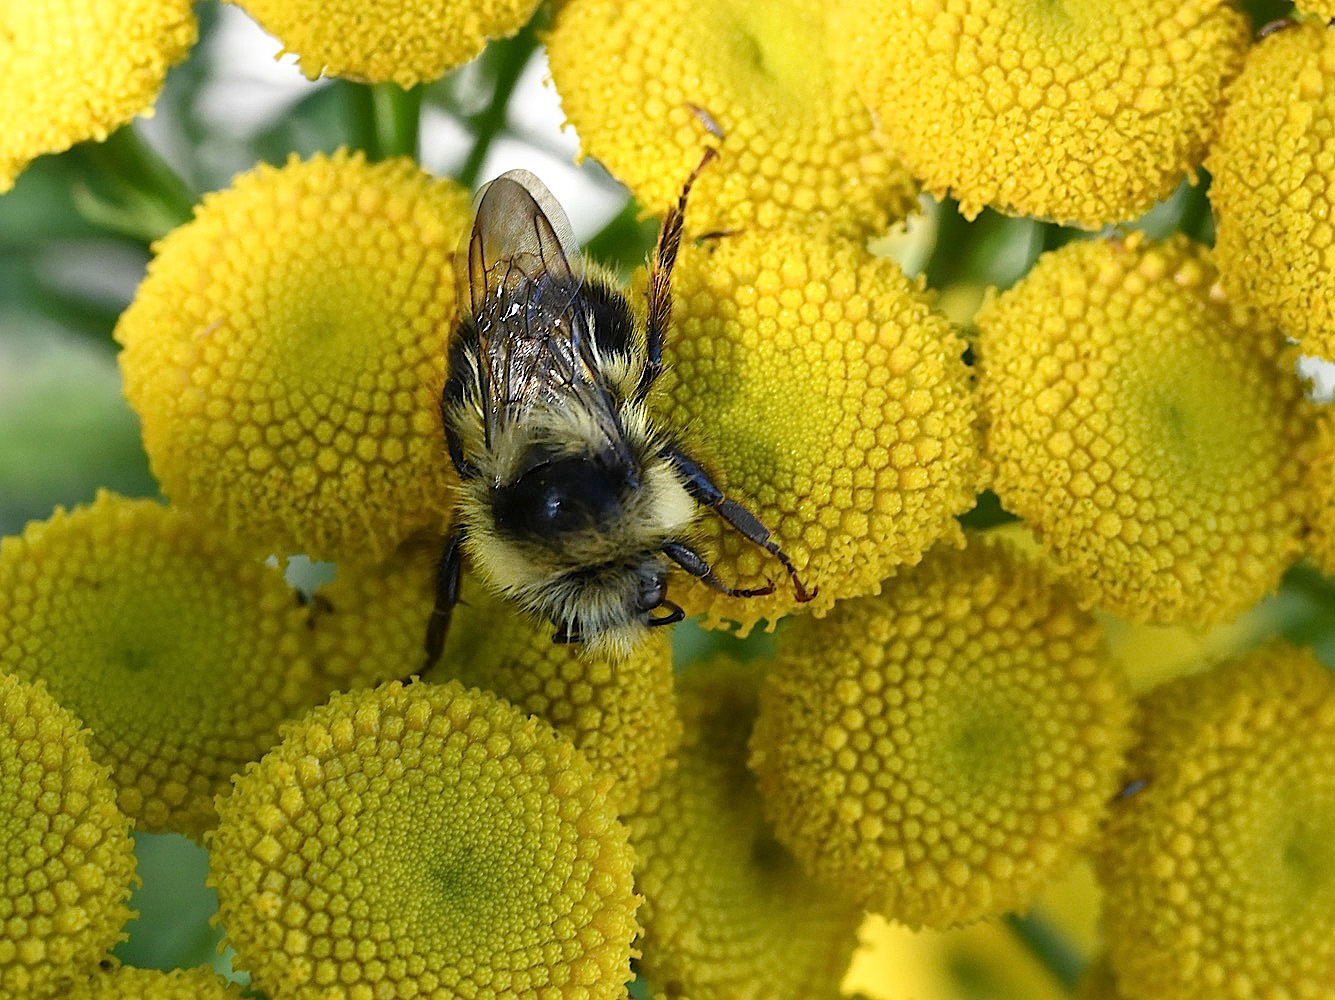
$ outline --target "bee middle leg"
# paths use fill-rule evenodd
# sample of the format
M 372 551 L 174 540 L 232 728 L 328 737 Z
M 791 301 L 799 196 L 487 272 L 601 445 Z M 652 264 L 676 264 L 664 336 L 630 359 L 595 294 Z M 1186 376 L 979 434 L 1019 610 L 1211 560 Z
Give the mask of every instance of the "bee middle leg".
M 684 543 L 673 541 L 666 541 L 660 550 L 685 571 L 716 591 L 732 597 L 751 597 L 768 595 L 774 592 L 773 582 L 759 588 L 733 588 L 717 577 L 708 561 L 697 551 Z
M 698 502 L 712 509 L 731 527 L 753 543 L 764 549 L 779 560 L 790 578 L 797 600 L 804 603 L 813 599 L 818 594 L 818 587 L 808 590 L 799 577 L 789 557 L 773 540 L 769 530 L 750 510 L 733 500 L 729 499 L 699 464 L 675 447 L 667 447 L 661 453 L 681 476 L 688 493 Z

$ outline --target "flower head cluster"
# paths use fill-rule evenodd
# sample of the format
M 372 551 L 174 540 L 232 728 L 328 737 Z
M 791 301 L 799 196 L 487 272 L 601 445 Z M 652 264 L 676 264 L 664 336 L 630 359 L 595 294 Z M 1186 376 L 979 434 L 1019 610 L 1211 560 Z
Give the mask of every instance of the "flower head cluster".
M 1318 21 L 1303 21 L 1270 33 L 1250 52 L 1245 67 L 1229 91 L 1229 102 L 1207 164 L 1214 177 L 1210 198 L 1217 217 L 1217 255 L 1224 287 L 1258 310 L 1268 322 L 1298 339 L 1306 352 L 1335 360 L 1335 30 Z
M 1335 676 L 1308 651 L 1280 644 L 1248 654 L 1205 672 L 1171 681 L 1143 698 L 1128 772 L 1135 791 L 1117 801 L 1102 840 L 1099 860 L 1105 892 L 1105 921 L 1110 961 L 1125 995 L 1163 998 L 1282 996 L 1307 1000 L 1329 997 L 1335 989 Z
M 699 521 L 720 576 L 736 586 L 776 583 L 772 596 L 746 599 L 729 598 L 694 582 L 673 595 L 690 611 L 706 611 L 711 619 L 739 621 L 745 626 L 804 607 L 820 615 L 841 598 L 874 592 L 895 567 L 916 561 L 937 538 L 959 536 L 955 515 L 973 506 L 978 470 L 976 415 L 959 338 L 890 260 L 871 257 L 859 243 L 819 227 L 728 235 L 700 247 L 684 247 L 676 274 L 672 364 L 661 381 L 660 407 L 672 426 L 685 429 L 692 450 L 720 470 L 726 491 L 757 514 L 792 560 L 807 588 L 820 588 L 815 600 L 801 606 L 776 560 L 708 512 Z
M 1283 336 L 1217 293 L 1216 273 L 1206 252 L 1183 239 L 1151 244 L 1135 234 L 1124 239 L 1075 242 L 1043 256 L 1025 278 L 979 313 L 980 394 L 986 425 L 985 451 L 995 470 L 994 488 L 1006 507 L 1026 520 L 1085 601 L 1143 622 L 1209 624 L 1232 618 L 1275 587 L 1297 553 L 1303 512 L 1297 458 L 1311 429 L 1311 412 Z
M 1303 486 L 1309 502 L 1309 529 L 1306 539 L 1306 555 L 1326 574 L 1335 574 L 1335 406 L 1327 406 L 1322 410 L 1303 474 Z
M 480 53 L 488 39 L 508 36 L 518 31 L 537 8 L 537 0 L 404 0 L 376 5 L 372 14 L 362 0 L 231 0 L 240 4 L 268 31 L 281 39 L 287 51 L 297 54 L 301 70 L 312 80 L 324 74 L 372 83 L 392 81 L 404 88 L 434 80 Z
M 42 3 L 6 2 L 0 15 L 0 153 L 0 194 L 8 190 L 24 166 L 41 154 L 61 151 L 82 140 L 100 140 L 139 114 L 150 112 L 168 68 L 183 58 L 195 41 L 197 28 L 189 0 L 62 0 Z
M 92 760 L 86 730 L 39 685 L 0 672 L 0 997 L 42 997 L 90 972 L 122 935 L 123 924 L 131 915 L 127 903 L 136 875 L 129 819 L 118 810 L 106 767 Z
M 935 196 L 953 195 L 969 217 L 985 206 L 1092 228 L 1138 216 L 1174 189 L 1184 173 L 1200 164 L 1223 99 L 1223 87 L 1238 70 L 1249 36 L 1245 16 L 1219 0 L 1183 4 L 1174 0 L 1135 0 L 1111 4 L 1034 3 L 1021 0 L 935 0 L 914 4 L 867 2 L 847 5 L 845 37 L 863 83 L 862 90 L 891 146 Z
M 792 0 L 752 3 L 730 0 L 702 5 L 688 0 L 569 0 L 560 7 L 548 44 L 551 71 L 569 121 L 576 127 L 584 151 L 593 154 L 650 209 L 658 212 L 675 202 L 680 186 L 712 139 L 705 128 L 721 129 L 723 157 L 698 180 L 692 196 L 689 224 L 697 232 L 770 226 L 802 216 L 822 216 L 844 227 L 877 231 L 912 208 L 917 187 L 875 134 L 872 116 L 855 93 L 854 80 L 838 53 L 847 43 L 835 28 L 827 6 Z
M 62 1000 L 243 1000 L 244 995 L 238 985 L 228 983 L 209 968 L 201 967 L 166 971 L 118 966 L 112 969 L 102 970 L 86 980 L 75 984 L 62 996 Z
M 1039 565 L 1022 561 L 1000 545 L 975 540 L 963 551 L 939 548 L 889 581 L 879 597 L 842 602 L 826 619 L 799 618 L 788 631 L 762 691 L 751 761 L 779 838 L 819 880 L 857 899 L 870 909 L 912 926 L 947 926 L 998 914 L 1026 903 L 1091 834 L 1119 778 L 1127 712 L 1124 683 L 1106 655 L 1097 625 Z
M 607 785 L 572 745 L 544 724 L 493 696 L 458 685 L 393 684 L 339 695 L 286 729 L 282 742 L 237 779 L 232 794 L 219 804 L 220 824 L 209 836 L 212 884 L 218 889 L 221 917 L 239 961 L 267 994 L 301 1000 L 340 995 L 359 997 L 469 996 L 476 1000 L 520 996 L 559 996 L 579 1000 L 623 1000 L 636 931 L 631 849 L 606 797 Z
M 651 984 L 669 984 L 691 1000 L 722 1000 L 743 995 L 777 1000 L 833 1000 L 855 944 L 862 908 L 816 885 L 774 837 L 764 819 L 760 795 L 747 768 L 747 745 L 761 673 L 755 666 L 716 659 L 690 669 L 679 678 L 678 698 L 686 733 L 674 763 L 629 820 L 633 846 L 640 858 L 636 882 L 645 895 L 641 969 Z
M 455 316 L 453 255 L 468 222 L 468 195 L 452 183 L 433 181 L 407 159 L 368 164 L 361 156 L 341 154 L 257 169 L 203 202 L 193 221 L 164 238 L 134 301 L 116 328 L 126 395 L 139 414 L 153 471 L 171 500 L 264 552 L 306 553 L 319 558 L 382 558 L 415 529 L 440 526 L 449 507 L 449 466 L 435 404 L 444 378 L 441 361 Z
M 213 799 L 235 772 L 273 743 L 280 722 L 327 697 L 329 686 L 316 676 L 304 648 L 305 616 L 278 572 L 233 549 L 200 523 L 150 500 L 127 500 L 104 492 L 93 504 L 30 525 L 23 535 L 0 543 L 0 669 L 44 681 L 54 696 L 89 725 L 95 757 L 111 766 L 120 806 L 143 827 L 199 834 L 214 821 Z

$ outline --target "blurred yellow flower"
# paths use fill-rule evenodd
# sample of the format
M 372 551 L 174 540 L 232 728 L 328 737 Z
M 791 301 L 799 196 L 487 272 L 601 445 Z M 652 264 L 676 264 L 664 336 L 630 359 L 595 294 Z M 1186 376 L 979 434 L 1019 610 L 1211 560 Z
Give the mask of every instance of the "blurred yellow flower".
M 91 973 L 113 945 L 123 938 L 122 927 L 133 914 L 126 905 L 136 878 L 129 819 L 116 808 L 115 793 L 105 766 L 92 760 L 86 728 L 38 684 L 0 672 L 0 996 L 11 998 L 43 997 L 60 992 L 72 982 Z
M 558 996 L 572 1000 L 624 1000 L 636 925 L 631 848 L 606 796 L 610 780 L 598 777 L 583 756 L 548 726 L 491 695 L 458 684 L 392 684 L 340 695 L 286 728 L 282 742 L 236 780 L 232 794 L 219 803 L 220 825 L 208 836 L 212 876 L 229 942 L 258 987 L 274 998 L 467 996 L 476 1000 L 522 996 Z
M 1176 679 L 1143 698 L 1128 770 L 1132 792 L 1117 801 L 1101 838 L 1100 871 L 1105 890 L 1105 926 L 1111 965 L 1126 996 L 1176 1000 L 1268 997 L 1317 1000 L 1335 995 L 1335 676 L 1307 650 L 1276 644 L 1222 664 L 1207 673 Z
M 1040 565 L 1021 559 L 1003 547 L 977 538 L 963 551 L 937 547 L 916 567 L 899 571 L 878 597 L 844 601 L 823 621 L 800 617 L 788 628 L 762 693 L 750 760 L 779 838 L 815 876 L 878 913 L 911 926 L 946 927 L 1002 913 L 1030 902 L 1089 838 L 1119 780 L 1127 714 L 1126 685 L 1107 655 L 1098 625 Z
M 8 190 L 24 167 L 40 154 L 62 151 L 81 140 L 100 140 L 139 114 L 150 114 L 168 68 L 185 57 L 196 38 L 197 26 L 189 0 L 0 0 L 0 131 L 0 194 Z
M 238 178 L 231 189 L 206 197 L 194 220 L 161 240 L 147 277 L 116 328 L 126 395 L 141 418 L 145 446 L 163 490 L 173 501 L 262 552 L 305 553 L 317 558 L 382 559 L 416 528 L 440 529 L 448 516 L 451 475 L 437 407 L 456 308 L 453 256 L 469 223 L 468 194 L 451 183 L 434 181 L 406 158 L 368 165 L 360 154 L 338 153 L 276 168 L 264 166 Z
M 266 30 L 280 39 L 286 51 L 296 54 L 302 72 L 311 79 L 326 75 L 373 83 L 391 81 L 405 88 L 435 79 L 479 54 L 489 39 L 510 36 L 523 27 L 538 6 L 538 0 L 381 0 L 370 7 L 362 0 L 230 0 L 242 6 Z
M 763 816 L 760 795 L 746 766 L 747 746 L 761 674 L 759 666 L 715 658 L 680 675 L 678 695 L 686 732 L 673 766 L 645 797 L 640 809 L 629 818 L 632 845 L 638 855 L 637 885 L 644 894 L 641 972 L 652 985 L 689 1000 L 730 1000 L 739 996 L 764 1000 L 835 1000 L 856 939 L 862 908 L 816 884 L 775 840 Z
M 763 232 L 752 230 L 683 250 L 675 278 L 676 312 L 656 405 L 685 435 L 688 449 L 718 470 L 726 491 L 757 514 L 792 559 L 807 589 L 820 588 L 815 600 L 801 605 L 777 561 L 709 514 L 698 525 L 724 581 L 750 587 L 772 579 L 776 591 L 768 597 L 737 599 L 719 594 L 692 580 L 673 587 L 672 598 L 692 613 L 706 611 L 709 622 L 736 621 L 745 627 L 801 609 L 823 615 L 841 598 L 873 593 L 898 565 L 916 562 L 933 541 L 961 536 L 955 516 L 973 506 L 979 471 L 975 405 L 957 332 L 890 260 L 872 257 L 859 243 L 819 226 Z
M 1312 412 L 1283 336 L 1219 294 L 1209 253 L 1182 238 L 1155 244 L 1134 233 L 1123 240 L 1081 241 L 1044 255 L 1026 277 L 979 313 L 980 398 L 985 420 L 985 451 L 995 470 L 993 486 L 1006 508 L 1025 519 L 1083 601 L 1145 623 L 1207 625 L 1231 619 L 1277 586 L 1282 573 L 1298 553 L 1303 501 L 1297 486 L 1301 451 L 1310 432 Z
M 1174 190 L 1185 173 L 1200 165 L 1222 105 L 1224 84 L 1238 72 L 1250 34 L 1245 16 L 1224 0 L 1125 0 L 1083 4 L 990 0 L 927 0 L 915 3 L 848 2 L 842 38 L 857 68 L 862 91 L 890 145 L 934 196 L 952 195 L 970 219 L 985 206 L 1092 228 L 1137 217 Z
M 1209 196 L 1217 219 L 1217 256 L 1224 287 L 1257 310 L 1270 323 L 1298 340 L 1304 352 L 1335 360 L 1335 31 L 1319 21 L 1304 21 L 1267 34 L 1249 54 L 1243 72 L 1229 90 L 1229 103 L 1207 163 L 1214 179 Z
M 567 0 L 559 9 L 548 43 L 551 71 L 566 116 L 579 135 L 583 152 L 596 156 L 652 212 L 671 205 L 706 144 L 715 145 L 701 118 L 725 132 L 720 160 L 701 176 L 693 192 L 688 222 L 692 231 L 767 228 L 805 216 L 821 216 L 845 228 L 879 232 L 914 206 L 917 186 L 875 133 L 872 116 L 855 94 L 855 82 L 839 55 L 847 42 L 832 26 L 828 6 L 791 0 L 751 3 L 729 0 L 702 5 L 688 0 Z
M 89 725 L 94 756 L 111 767 L 120 807 L 144 830 L 172 830 L 197 836 L 215 820 L 213 796 L 226 788 L 233 773 L 273 744 L 281 721 L 326 698 L 331 685 L 315 675 L 304 647 L 305 617 L 280 573 L 221 542 L 209 527 L 150 500 L 131 500 L 101 492 L 94 503 L 29 525 L 23 534 L 0 543 L 0 670 L 43 680 L 55 697 Z

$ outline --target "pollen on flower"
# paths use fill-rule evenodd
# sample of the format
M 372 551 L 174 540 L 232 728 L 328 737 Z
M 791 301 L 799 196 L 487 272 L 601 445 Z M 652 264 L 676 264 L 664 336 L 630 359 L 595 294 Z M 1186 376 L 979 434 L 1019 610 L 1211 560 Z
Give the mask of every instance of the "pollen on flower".
M 916 567 L 898 572 L 879 596 L 841 602 L 826 619 L 797 618 L 786 633 L 761 695 L 750 760 L 779 838 L 820 881 L 861 901 L 868 909 L 912 926 L 944 927 L 992 916 L 1028 903 L 1092 835 L 1119 778 L 1128 707 L 1125 683 L 1106 653 L 1098 626 L 1040 566 L 1020 559 L 998 544 L 974 540 L 963 551 L 937 547 Z
M 1335 179 L 1335 31 L 1322 22 L 1306 21 L 1269 33 L 1249 54 L 1243 71 L 1229 90 L 1229 102 L 1207 164 L 1213 176 L 1210 198 L 1217 220 L 1217 258 L 1224 287 L 1298 342 L 1305 352 L 1335 360 Z
M 606 798 L 607 780 L 597 777 L 584 757 L 545 723 L 484 692 L 457 684 L 392 684 L 338 695 L 286 729 L 282 742 L 246 771 L 219 806 L 220 824 L 209 836 L 212 884 L 218 889 L 221 918 L 239 963 L 268 995 L 306 1000 L 338 995 L 412 997 L 442 995 L 475 997 L 558 996 L 581 1000 L 623 1000 L 637 923 L 628 835 Z
M 9 190 L 20 171 L 36 156 L 63 150 L 82 140 L 100 140 L 141 113 L 150 113 L 168 68 L 185 57 L 196 38 L 197 27 L 190 0 L 58 0 L 42 3 L 5 3 L 0 27 L 0 143 L 0 193 Z
M 227 787 L 231 775 L 273 743 L 281 721 L 326 698 L 330 686 L 315 675 L 304 649 L 305 615 L 277 571 L 228 546 L 198 522 L 160 504 L 102 493 L 92 505 L 30 524 L 23 534 L 0 543 L 0 670 L 43 680 L 54 696 L 89 725 L 94 756 L 111 767 L 120 806 L 142 828 L 172 830 L 197 836 L 214 821 L 213 796 Z
M 305 553 L 317 558 L 383 559 L 416 528 L 441 529 L 450 507 L 448 461 L 436 412 L 456 305 L 452 258 L 468 223 L 468 194 L 451 183 L 434 181 L 406 159 L 367 164 L 359 154 L 341 154 L 258 169 L 237 179 L 232 189 L 206 197 L 194 220 L 161 240 L 147 277 L 116 328 L 127 398 L 140 415 L 146 451 L 163 490 L 176 503 L 266 553 Z
M 915 562 L 936 539 L 961 537 L 955 516 L 973 506 L 979 471 L 975 407 L 958 334 L 889 260 L 868 255 L 861 245 L 820 227 L 729 235 L 701 247 L 684 247 L 674 279 L 676 307 L 667 368 L 655 403 L 673 426 L 686 428 L 688 449 L 716 472 L 728 493 L 758 516 L 793 562 L 807 589 L 820 588 L 815 600 L 801 604 L 779 562 L 707 511 L 698 526 L 719 576 L 736 587 L 775 583 L 772 596 L 741 599 L 724 596 L 692 580 L 673 581 L 673 598 L 691 613 L 705 611 L 711 622 L 736 621 L 747 627 L 801 608 L 821 615 L 840 598 L 875 592 L 896 566 Z
M 1136 621 L 1157 624 L 1212 624 L 1230 619 L 1272 590 L 1298 551 L 1303 504 L 1297 459 L 1311 428 L 1311 411 L 1283 336 L 1220 294 L 1208 252 L 1183 239 L 1151 244 L 1135 234 L 1124 239 L 1076 242 L 1044 255 L 1022 282 L 984 308 L 978 316 L 981 404 L 984 412 L 986 455 L 995 468 L 993 487 L 1006 507 L 1026 520 L 1082 599 Z
M 72 986 L 67 993 L 61 994 L 62 1000 L 242 1000 L 244 994 L 238 985 L 230 984 L 210 968 L 200 967 L 167 971 L 120 966 L 107 970 L 101 970 L 91 977 Z
M 745 761 L 761 673 L 755 666 L 717 659 L 690 669 L 679 677 L 678 700 L 686 732 L 673 763 L 628 821 L 638 858 L 637 883 L 644 895 L 641 971 L 652 984 L 674 984 L 674 995 L 700 1000 L 727 1000 L 740 996 L 821 1000 L 838 998 L 840 982 L 856 943 L 862 908 L 828 892 L 812 880 L 776 840 L 764 818 L 760 796 Z
M 132 914 L 127 904 L 136 877 L 129 819 L 117 809 L 106 766 L 95 762 L 89 750 L 87 730 L 40 685 L 0 672 L 0 995 L 7 997 L 43 997 L 88 974 L 122 936 L 122 927 Z
M 1128 774 L 1136 791 L 1117 800 L 1101 839 L 1098 862 L 1105 891 L 1104 921 L 1111 965 L 1126 996 L 1189 1000 L 1206 995 L 1233 1000 L 1261 995 L 1316 1000 L 1335 993 L 1335 677 L 1309 650 L 1275 644 L 1157 688 L 1141 700 Z
M 295 54 L 306 77 L 335 76 L 368 83 L 393 82 L 404 88 L 436 79 L 479 54 L 489 39 L 513 35 L 526 23 L 538 5 L 536 0 L 408 0 L 376 6 L 372 17 L 361 0 L 231 0 L 244 8 L 258 23 L 282 42 L 286 51 Z
M 560 6 L 548 44 L 551 71 L 567 117 L 578 133 L 584 152 L 594 155 L 651 210 L 660 211 L 675 202 L 681 183 L 698 161 L 705 144 L 716 144 L 696 115 L 699 108 L 725 133 L 720 160 L 699 178 L 692 194 L 689 224 L 697 231 L 768 227 L 797 216 L 819 215 L 856 229 L 878 231 L 913 207 L 917 186 L 875 133 L 872 116 L 856 95 L 854 81 L 836 55 L 847 43 L 832 28 L 826 6 L 794 0 L 748 3 L 738 0 L 701 4 L 686 0 L 572 0 Z
M 863 82 L 862 91 L 890 145 L 935 196 L 953 195 L 969 218 L 986 206 L 1092 228 L 1135 217 L 1172 192 L 1184 174 L 1200 164 L 1223 101 L 1223 87 L 1238 70 L 1250 36 L 1245 17 L 1230 5 L 1213 0 L 1185 5 L 1175 0 L 1133 0 L 1112 5 L 991 0 L 941 0 L 917 4 L 866 2 L 847 5 L 846 46 Z

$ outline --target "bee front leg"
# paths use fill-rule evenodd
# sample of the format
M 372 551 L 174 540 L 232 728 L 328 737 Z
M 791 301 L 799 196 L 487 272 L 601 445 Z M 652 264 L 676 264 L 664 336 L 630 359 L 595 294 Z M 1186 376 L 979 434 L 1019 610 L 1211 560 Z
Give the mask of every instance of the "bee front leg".
M 699 464 L 675 447 L 667 447 L 660 454 L 671 463 L 680 476 L 687 491 L 697 502 L 712 509 L 728 524 L 751 542 L 761 547 L 778 559 L 790 578 L 797 600 L 804 603 L 813 599 L 818 594 L 818 587 L 808 590 L 800 579 L 789 557 L 772 539 L 770 532 L 760 520 L 744 506 L 728 498 Z
M 732 597 L 751 597 L 769 595 L 775 590 L 772 582 L 763 587 L 743 589 L 731 587 L 718 578 L 704 556 L 686 544 L 675 541 L 666 541 L 660 550 L 685 571 L 716 591 Z
M 461 526 L 456 524 L 447 536 L 443 552 L 437 567 L 435 586 L 435 602 L 428 625 L 425 642 L 426 662 L 422 673 L 432 668 L 439 659 L 443 649 L 453 609 L 458 601 L 461 581 L 464 532 Z

